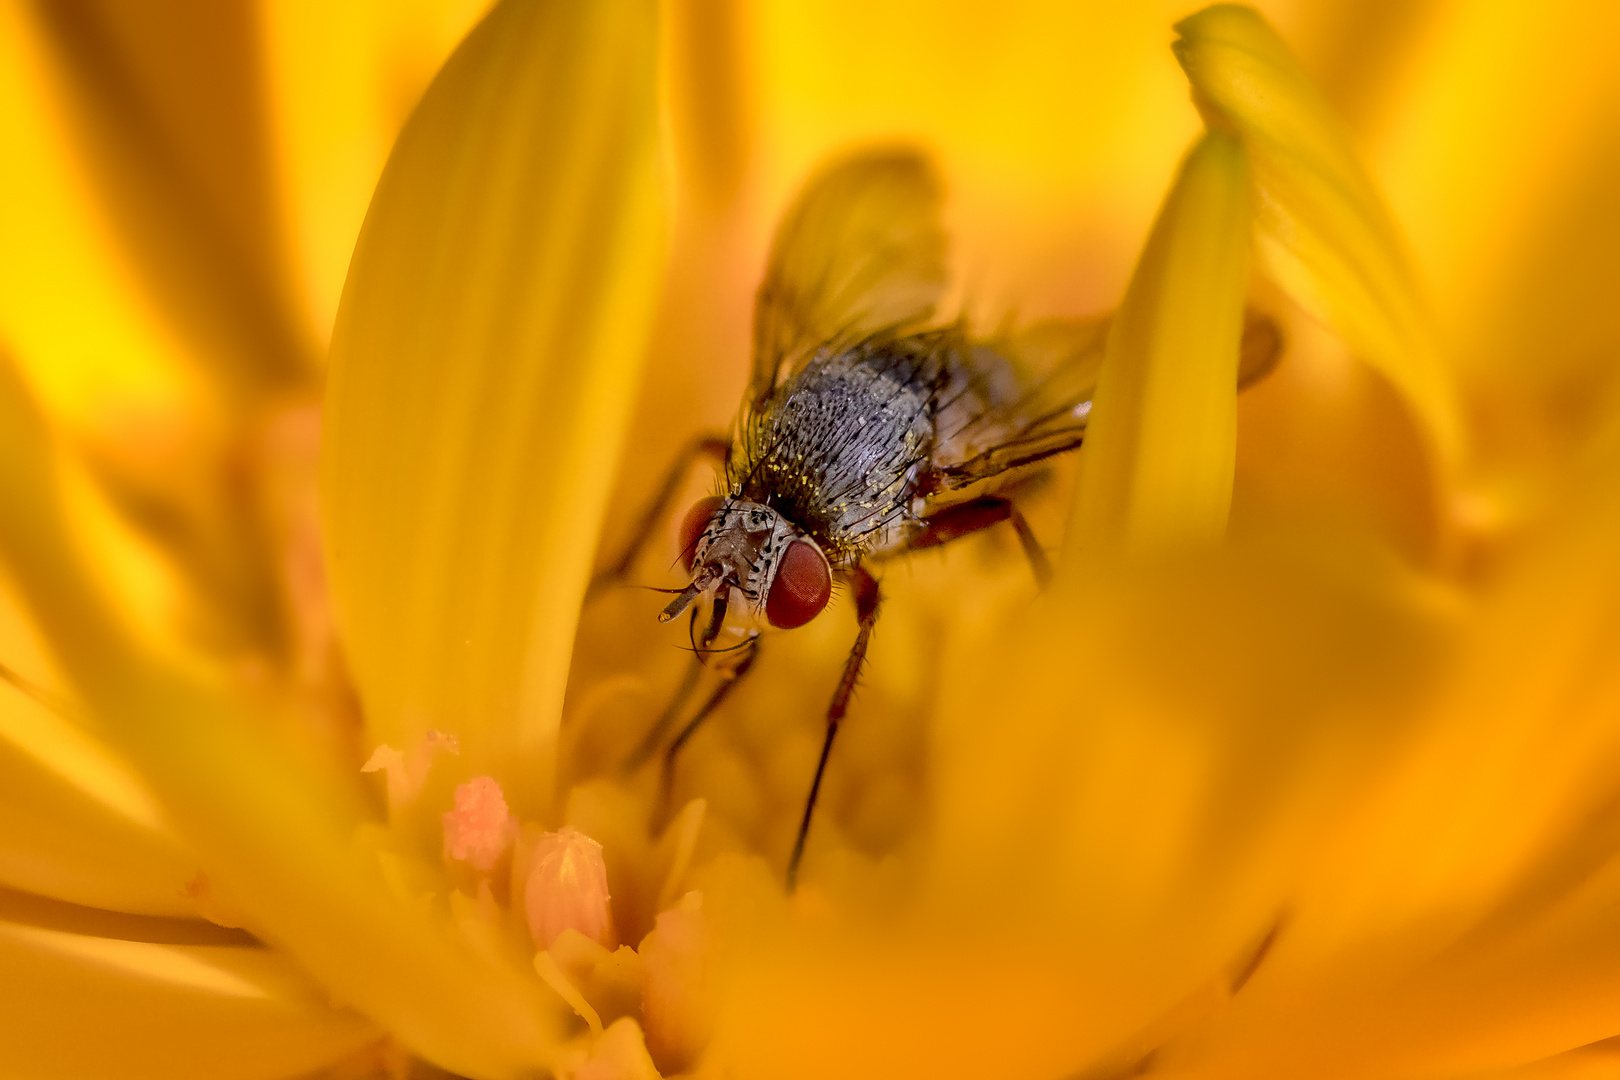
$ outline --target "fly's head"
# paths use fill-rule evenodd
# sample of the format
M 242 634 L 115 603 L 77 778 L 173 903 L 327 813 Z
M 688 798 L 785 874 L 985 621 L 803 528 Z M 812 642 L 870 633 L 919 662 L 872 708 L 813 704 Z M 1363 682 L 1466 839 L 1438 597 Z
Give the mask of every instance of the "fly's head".
M 701 595 L 713 599 L 712 614 L 701 643 L 706 648 L 718 635 L 728 610 L 742 610 L 751 618 L 785 630 L 806 624 L 826 606 L 831 594 L 831 567 L 819 547 L 784 517 L 768 506 L 740 499 L 713 497 L 699 501 L 688 513 L 681 527 L 682 550 L 693 576 L 692 581 L 660 614 L 660 621 L 671 621 Z

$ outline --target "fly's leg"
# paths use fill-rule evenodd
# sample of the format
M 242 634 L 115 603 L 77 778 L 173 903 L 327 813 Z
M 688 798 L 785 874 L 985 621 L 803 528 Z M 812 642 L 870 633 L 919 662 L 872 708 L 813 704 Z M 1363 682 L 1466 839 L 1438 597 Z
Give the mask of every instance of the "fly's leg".
M 786 885 L 789 894 L 795 889 L 799 866 L 833 742 L 864 663 L 872 631 L 877 618 L 881 598 L 878 582 L 862 567 L 856 566 L 844 573 L 852 588 L 858 623 L 858 633 L 827 713 L 827 729 L 822 749 L 787 868 Z
M 724 619 L 726 605 L 723 599 L 717 597 L 713 608 L 711 622 L 704 632 L 701 645 L 697 636 L 697 625 L 701 608 L 691 607 L 689 630 L 694 660 L 687 670 L 678 689 L 663 712 L 635 750 L 623 763 L 622 772 L 626 774 L 634 772 L 650 757 L 669 726 L 680 712 L 691 695 L 702 672 L 707 666 L 703 658 L 717 635 Z M 744 645 L 752 647 L 752 638 Z
M 985 451 L 966 461 L 940 469 L 927 475 L 924 481 L 923 494 L 927 495 L 958 490 L 1013 470 L 1028 467 L 1081 446 L 1085 435 L 1085 425 L 1079 424 L 1019 438 Z
M 1241 337 L 1237 388 L 1240 392 L 1265 378 L 1276 366 L 1286 346 L 1281 328 L 1275 319 L 1253 308 L 1247 308 Z
M 701 725 L 721 704 L 751 668 L 758 654 L 758 633 L 747 639 L 737 661 L 721 674 L 722 680 L 695 714 L 680 731 L 665 751 L 660 784 L 659 807 L 667 807 L 672 789 L 677 756 Z
M 943 510 L 923 520 L 921 529 L 908 540 L 905 551 L 911 551 L 940 545 L 1008 520 L 1015 530 L 1039 587 L 1044 589 L 1052 578 L 1052 568 L 1049 560 L 1023 515 L 1009 499 L 996 496 L 984 496 Z
M 621 768 L 624 774 L 634 773 L 652 756 L 663 736 L 690 697 L 705 666 L 700 658 L 694 658 L 670 702 L 638 746 L 625 760 Z
M 729 440 L 722 435 L 710 434 L 697 436 L 685 445 L 669 469 L 661 486 L 642 514 L 622 555 L 593 578 L 586 593 L 587 601 L 598 595 L 603 588 L 625 577 L 670 510 L 670 505 L 683 486 L 692 467 L 700 457 L 708 457 L 723 466 L 729 454 Z

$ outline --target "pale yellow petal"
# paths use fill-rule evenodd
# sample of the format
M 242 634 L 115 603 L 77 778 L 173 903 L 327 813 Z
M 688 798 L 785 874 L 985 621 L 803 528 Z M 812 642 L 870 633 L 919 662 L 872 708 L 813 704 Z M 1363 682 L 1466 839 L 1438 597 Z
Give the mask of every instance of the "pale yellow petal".
M 1254 9 L 1225 4 L 1211 7 L 1175 26 L 1182 38 L 1173 46 L 1208 122 L 1238 134 L 1249 153 L 1257 192 L 1258 253 L 1267 272 L 1305 308 L 1329 323 L 1357 354 L 1391 381 L 1417 415 L 1443 467 L 1455 465 L 1463 447 L 1454 391 L 1438 356 L 1425 308 L 1419 297 L 1397 233 L 1338 122 L 1279 37 Z
M 489 4 L 488 0 L 370 0 L 335 5 L 317 0 L 282 0 L 260 6 L 268 105 L 285 210 L 305 318 L 312 336 L 323 344 L 328 340 L 349 260 L 370 197 L 395 135 L 434 73 Z
M 256 934 L 289 952 L 336 996 L 392 1030 L 411 1049 L 466 1076 L 495 1080 L 529 1074 L 547 1064 L 557 1045 L 557 1018 L 541 986 L 521 965 L 482 953 L 451 935 L 418 895 L 401 895 L 389 886 L 377 849 L 356 839 L 364 817 L 354 774 L 297 743 L 260 710 L 160 664 L 141 650 L 98 597 L 63 520 L 50 440 L 8 367 L 0 370 L 0 515 L 0 554 L 77 693 L 110 742 L 140 770 L 184 839 L 196 852 L 224 903 L 240 911 Z
M 356 251 L 334 336 L 322 483 L 328 554 L 343 626 L 373 743 L 413 746 L 430 727 L 460 736 L 464 768 L 498 775 L 516 811 L 529 815 L 545 810 L 551 752 L 579 606 L 661 279 L 665 247 L 662 167 L 658 143 L 653 5 L 640 1 L 546 4 L 502 3 L 450 61 L 408 122 L 378 188 Z
M 0 884 L 78 904 L 151 915 L 196 915 L 196 907 L 182 889 L 198 872 L 197 864 L 165 822 L 157 804 L 140 779 L 102 743 L 10 686 L 0 686 Z
M 0 1073 L 15 1076 L 228 1080 L 271 1080 L 296 1075 L 330 1064 L 380 1036 L 377 1030 L 355 1014 L 334 1009 L 294 966 L 273 952 L 257 947 L 153 942 L 94 936 L 0 918 Z
M 1231 498 L 1236 440 L 1236 383 L 1251 235 L 1248 167 L 1242 146 L 1229 135 L 1211 131 L 1191 150 L 1161 211 L 1112 327 L 1081 459 L 1080 479 L 1067 544 L 1072 565 L 1075 553 L 1158 553 L 1218 541 L 1224 531 Z

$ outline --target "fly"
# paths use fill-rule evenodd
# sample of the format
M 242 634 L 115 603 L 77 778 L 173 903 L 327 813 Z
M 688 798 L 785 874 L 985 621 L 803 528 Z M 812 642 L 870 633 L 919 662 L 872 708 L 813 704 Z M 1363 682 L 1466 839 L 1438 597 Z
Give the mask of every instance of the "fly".
M 678 751 L 753 666 L 765 630 L 798 628 L 821 614 L 840 579 L 853 599 L 858 630 L 826 714 L 826 733 L 787 867 L 787 888 L 793 889 L 830 753 L 863 664 L 882 601 L 875 565 L 1006 522 L 1014 528 L 1040 586 L 1051 577 L 1047 557 L 1006 490 L 1008 483 L 1081 445 L 1102 355 L 1107 320 L 1051 321 L 985 341 L 958 325 L 930 325 L 946 285 L 945 237 L 939 222 L 941 187 L 926 157 L 898 149 L 858 154 L 830 165 L 810 181 L 779 226 L 755 303 L 752 372 L 733 437 L 702 437 L 688 446 L 649 509 L 630 548 L 599 580 L 623 577 L 663 516 L 695 459 L 709 455 L 724 464 L 722 493 L 699 501 L 686 515 L 680 533 L 690 581 L 657 616 L 664 623 L 690 611 L 690 635 L 697 659 L 665 713 L 627 763 L 633 768 L 652 755 L 695 687 L 706 663 L 722 680 L 665 749 L 665 791 Z M 1245 370 L 1275 359 L 1278 342 L 1273 324 L 1252 321 L 1245 335 Z

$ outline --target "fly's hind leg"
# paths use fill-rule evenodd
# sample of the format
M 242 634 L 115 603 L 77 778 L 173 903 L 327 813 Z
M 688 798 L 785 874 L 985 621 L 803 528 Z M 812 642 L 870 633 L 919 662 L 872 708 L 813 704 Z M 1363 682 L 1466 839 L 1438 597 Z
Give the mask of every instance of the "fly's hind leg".
M 622 773 L 629 774 L 635 772 L 651 757 L 665 733 L 691 696 L 705 667 L 701 659 L 695 656 L 689 665 L 680 685 L 663 712 L 637 747 L 623 762 Z
M 1010 500 L 997 496 L 984 496 L 945 509 L 922 520 L 920 530 L 908 540 L 905 551 L 912 551 L 940 545 L 1005 521 L 1013 526 L 1039 587 L 1045 589 L 1052 577 L 1051 563 L 1023 515 Z
M 827 713 L 827 727 L 822 749 L 787 868 L 786 885 L 790 894 L 794 889 L 813 813 L 819 794 L 833 742 L 864 663 L 872 631 L 878 615 L 881 597 L 878 582 L 863 567 L 857 566 L 844 572 L 852 590 L 858 622 L 858 633 Z
M 724 435 L 706 434 L 695 437 L 684 446 L 669 469 L 662 484 L 640 517 L 625 549 L 619 558 L 597 573 L 589 585 L 586 596 L 587 601 L 597 596 L 603 588 L 624 578 L 669 513 L 670 505 L 683 486 L 692 467 L 700 457 L 708 457 L 723 467 L 729 455 L 729 441 Z

